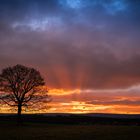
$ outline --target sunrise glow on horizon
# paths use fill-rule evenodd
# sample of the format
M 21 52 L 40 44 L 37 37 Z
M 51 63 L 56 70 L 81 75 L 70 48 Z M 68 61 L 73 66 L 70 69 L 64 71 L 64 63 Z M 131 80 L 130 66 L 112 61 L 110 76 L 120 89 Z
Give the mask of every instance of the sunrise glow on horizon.
M 22 111 L 25 113 L 106 113 L 129 114 L 140 114 L 140 31 L 140 1 L 126 0 L 19 0 L 1 0 L 0 5 L 0 71 L 6 67 L 20 64 L 34 68 L 40 71 L 41 74 L 45 80 L 46 84 L 42 89 L 48 90 L 48 94 L 52 97 L 52 101 L 49 104 L 44 101 L 35 105 L 35 107 L 26 108 Z M 1 102 L 0 113 L 13 113 L 17 112 Z
M 136 87 L 132 87 L 124 89 L 105 89 L 99 90 L 89 89 L 83 90 L 77 89 L 73 90 L 59 89 L 49 89 L 49 95 L 52 97 L 53 101 L 49 103 L 43 102 L 39 102 L 34 106 L 30 106 L 30 108 L 25 108 L 23 109 L 23 113 L 67 113 L 81 114 L 92 113 L 97 113 L 126 114 L 140 114 L 140 112 L 138 108 L 140 108 L 139 102 L 140 98 L 139 94 L 140 90 L 139 86 L 134 86 Z M 17 109 L 10 108 L 7 105 L 3 104 L 0 110 L 1 113 L 15 113 Z M 47 89 L 49 88 L 44 86 L 43 89 L 45 88 Z

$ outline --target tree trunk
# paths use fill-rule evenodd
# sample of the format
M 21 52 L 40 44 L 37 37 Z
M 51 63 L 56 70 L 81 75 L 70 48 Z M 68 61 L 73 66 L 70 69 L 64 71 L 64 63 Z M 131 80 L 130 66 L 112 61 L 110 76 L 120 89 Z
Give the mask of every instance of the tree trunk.
M 18 104 L 18 108 L 17 119 L 18 123 L 21 123 L 21 117 L 22 105 L 20 104 Z

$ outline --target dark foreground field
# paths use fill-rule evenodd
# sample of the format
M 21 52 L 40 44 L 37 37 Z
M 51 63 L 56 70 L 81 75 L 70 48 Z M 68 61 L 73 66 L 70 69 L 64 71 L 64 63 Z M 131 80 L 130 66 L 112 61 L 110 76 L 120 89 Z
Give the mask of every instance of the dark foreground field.
M 45 116 L 31 115 L 27 115 L 23 116 L 23 123 L 22 125 L 18 125 L 16 121 L 16 117 L 14 116 L 2 116 L 4 115 L 0 116 L 0 140 L 140 140 L 140 124 L 139 126 L 140 120 L 138 119 L 115 118 L 107 118 L 80 116 L 51 116 L 47 117 Z
M 9 125 L 8 122 L 5 124 L 1 123 L 0 128 L 0 140 L 139 140 L 140 138 L 140 126 L 116 126 L 96 125 L 68 125 L 64 125 L 56 124 L 58 125 L 52 124 L 47 124 L 31 123 L 27 123 L 22 125 L 21 127 L 11 123 Z

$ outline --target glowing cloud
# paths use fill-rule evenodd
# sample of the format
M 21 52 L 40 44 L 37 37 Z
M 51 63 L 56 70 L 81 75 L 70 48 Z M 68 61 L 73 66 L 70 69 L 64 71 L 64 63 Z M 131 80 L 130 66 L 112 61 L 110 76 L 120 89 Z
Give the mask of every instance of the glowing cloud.
M 58 17 L 48 17 L 41 19 L 37 18 L 36 20 L 36 18 L 30 19 L 24 21 L 18 22 L 13 23 L 12 26 L 15 30 L 17 28 L 22 29 L 27 28 L 28 30 L 28 28 L 34 31 L 39 31 L 39 32 L 47 30 L 51 29 L 49 28 L 57 27 L 55 26 L 60 27 L 62 24 L 61 19 Z

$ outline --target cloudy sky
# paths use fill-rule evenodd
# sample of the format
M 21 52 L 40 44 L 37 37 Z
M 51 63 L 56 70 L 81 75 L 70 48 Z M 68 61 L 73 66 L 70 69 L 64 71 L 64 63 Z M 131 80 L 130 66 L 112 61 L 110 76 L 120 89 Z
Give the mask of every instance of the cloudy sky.
M 36 68 L 41 72 L 46 81 L 46 84 L 50 90 L 50 95 L 52 95 L 53 99 L 48 108 L 44 102 L 41 106 L 42 112 L 66 112 L 83 113 L 96 112 L 119 113 L 140 113 L 140 32 L 140 0 L 0 0 L 0 70 L 8 66 L 19 64 Z

